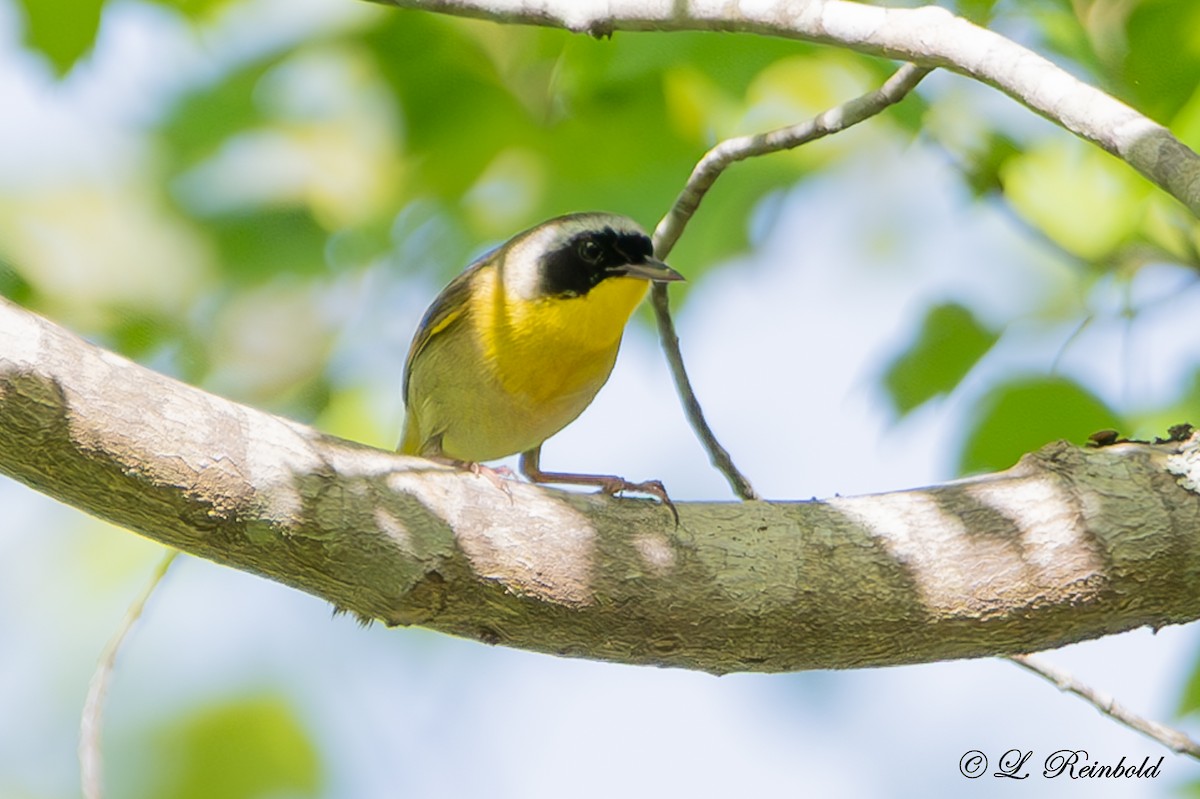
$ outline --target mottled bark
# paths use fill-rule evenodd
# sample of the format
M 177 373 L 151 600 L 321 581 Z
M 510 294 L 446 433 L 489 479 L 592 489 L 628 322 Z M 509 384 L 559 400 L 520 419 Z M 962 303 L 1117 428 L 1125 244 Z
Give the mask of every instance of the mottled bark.
M 510 496 L 486 479 L 356 444 L 203 392 L 115 356 L 6 301 L 0 301 L 0 471 L 73 506 L 184 551 L 294 586 L 359 615 L 537 651 L 626 662 L 671 665 L 717 672 L 872 666 L 1031 651 L 1138 627 L 1188 621 L 1200 616 L 1200 444 L 1195 440 L 1152 445 L 1127 443 L 1093 450 L 1053 443 L 1007 472 L 920 490 L 812 502 L 678 503 L 681 523 L 652 501 L 569 494 L 513 482 Z

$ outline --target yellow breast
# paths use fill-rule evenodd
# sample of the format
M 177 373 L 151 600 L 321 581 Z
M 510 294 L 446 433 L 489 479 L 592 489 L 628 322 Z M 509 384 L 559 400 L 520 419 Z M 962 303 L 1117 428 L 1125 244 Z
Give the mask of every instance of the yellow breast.
M 545 298 L 527 301 L 505 296 L 495 269 L 480 270 L 469 298 L 468 325 L 448 323 L 444 332 L 438 330 L 412 364 L 402 452 L 424 455 L 431 441 L 439 454 L 466 461 L 488 461 L 533 449 L 575 419 L 586 408 L 607 379 L 613 367 L 625 325 L 649 287 L 646 281 L 630 278 L 609 278 L 582 297 L 561 299 Z
M 608 278 L 580 297 L 505 301 L 502 287 L 494 277 L 489 290 L 476 293 L 474 311 L 494 375 L 506 390 L 536 405 L 581 404 L 572 416 L 578 415 L 608 378 L 626 325 L 633 311 L 646 294 L 649 286 L 647 281 L 631 278 Z

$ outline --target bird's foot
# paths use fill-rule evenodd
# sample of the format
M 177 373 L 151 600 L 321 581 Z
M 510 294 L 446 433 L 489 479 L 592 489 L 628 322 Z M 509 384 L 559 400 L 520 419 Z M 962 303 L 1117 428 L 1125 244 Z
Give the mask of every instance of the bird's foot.
M 624 492 L 631 492 L 649 495 L 655 497 L 672 512 L 677 526 L 680 520 L 678 512 L 674 504 L 671 500 L 662 482 L 658 480 L 649 480 L 636 483 L 628 481 L 621 477 L 605 476 L 601 485 L 601 493 L 612 496 Z
M 477 476 L 482 476 L 507 495 L 511 501 L 513 497 L 511 487 L 508 481 L 516 479 L 516 474 L 507 466 L 492 467 L 476 462 L 472 462 L 464 464 L 467 469 Z
M 680 521 L 678 511 L 670 499 L 661 481 L 653 480 L 636 483 L 628 481 L 621 477 L 612 475 L 586 474 L 555 472 L 543 472 L 540 467 L 540 446 L 522 454 L 520 462 L 521 472 L 533 483 L 554 483 L 598 486 L 601 493 L 611 496 L 627 491 L 651 495 L 659 499 L 673 514 L 677 528 Z

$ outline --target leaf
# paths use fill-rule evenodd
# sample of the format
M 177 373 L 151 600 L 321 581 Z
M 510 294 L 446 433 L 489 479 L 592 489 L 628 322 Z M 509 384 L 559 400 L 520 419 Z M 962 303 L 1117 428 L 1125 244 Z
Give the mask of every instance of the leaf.
M 330 237 L 326 247 L 326 256 L 330 268 L 341 270 L 361 269 L 376 259 L 385 256 L 391 249 L 388 230 L 381 224 L 347 228 L 334 232 Z
M 1145 201 L 1152 187 L 1124 163 L 1093 146 L 1082 142 L 1056 139 L 1005 160 L 1000 169 L 1005 192 L 1018 213 L 1069 251 L 1086 260 L 1099 260 L 1133 237 L 1144 218 Z
M 1134 6 L 1126 27 L 1127 49 L 1123 67 L 1123 96 L 1131 100 L 1137 108 L 1160 122 L 1168 123 L 1195 91 L 1200 70 L 1200 4 L 1193 0 L 1146 0 Z
M 927 314 L 915 339 L 906 350 L 895 357 L 884 373 L 883 384 L 896 411 L 903 416 L 933 398 L 952 391 L 998 339 L 998 335 L 984 327 L 966 307 L 951 303 L 934 307 Z
M 125 310 L 117 312 L 116 319 L 109 330 L 110 346 L 119 353 L 134 359 L 144 358 L 164 342 L 178 340 L 182 333 L 177 321 L 135 310 Z
M 0 295 L 1 295 L 18 304 L 27 306 L 31 304 L 33 296 L 33 289 L 31 285 L 10 261 L 0 255 Z
M 1061 438 L 1081 445 L 1092 433 L 1105 429 L 1120 429 L 1122 425 L 1117 415 L 1095 396 L 1074 382 L 1060 377 L 1037 377 L 1005 383 L 993 389 L 980 405 L 978 414 L 965 438 L 958 468 L 960 475 L 1009 468 L 1024 454 Z
M 816 51 L 795 43 L 743 35 L 680 34 L 665 40 L 659 35 L 622 33 L 603 42 L 558 31 L 484 26 L 479 23 L 398 12 L 365 38 L 403 110 L 407 164 L 404 201 L 435 199 L 477 240 L 501 238 L 522 227 L 564 212 L 596 209 L 627 214 L 651 228 L 674 200 L 679 188 L 715 135 L 738 132 L 728 127 L 757 121 L 748 91 L 781 57 Z M 714 222 L 691 225 L 679 245 L 690 276 L 722 257 L 745 249 L 749 214 L 767 190 L 794 181 L 806 167 L 791 154 L 751 160 L 730 170 L 706 201 L 702 213 Z M 869 84 L 880 67 L 873 60 L 842 56 L 833 69 L 817 58 L 799 80 L 804 92 L 845 88 L 830 77 L 864 73 Z M 516 190 L 510 203 L 495 202 L 497 176 Z
M 219 251 L 219 261 L 228 274 L 240 280 L 254 282 L 278 273 L 315 274 L 326 269 L 324 253 L 328 233 L 315 220 L 306 208 L 281 208 L 218 217 L 204 221 L 215 237 Z
M 147 794 L 159 799 L 254 799 L 287 796 L 319 796 L 322 781 L 321 768 L 315 745 L 288 702 L 276 697 L 255 697 L 204 707 L 151 737 L 154 755 L 143 763 L 157 779 L 153 790 Z
M 381 75 L 390 86 L 404 113 L 406 146 L 416 157 L 408 198 L 430 194 L 445 199 L 456 199 L 466 192 L 499 151 L 528 142 L 536 134 L 530 129 L 531 119 L 516 97 L 507 90 L 484 46 L 470 35 L 471 24 L 421 13 L 399 11 L 386 15 L 383 23 L 364 35 L 363 42 L 374 52 Z M 492 26 L 499 48 L 514 32 Z
M 222 142 L 261 123 L 265 117 L 255 101 L 254 91 L 264 74 L 274 66 L 275 60 L 269 59 L 250 63 L 224 76 L 213 84 L 202 86 L 182 96 L 168 113 L 160 131 L 164 141 L 172 170 L 182 172 L 212 154 Z
M 997 0 L 958 0 L 958 10 L 960 14 L 978 25 L 986 25 L 992 17 L 993 9 L 996 4 Z
M 26 14 L 25 45 L 47 57 L 59 77 L 66 75 L 78 60 L 92 49 L 98 33 L 104 0 L 17 0 Z

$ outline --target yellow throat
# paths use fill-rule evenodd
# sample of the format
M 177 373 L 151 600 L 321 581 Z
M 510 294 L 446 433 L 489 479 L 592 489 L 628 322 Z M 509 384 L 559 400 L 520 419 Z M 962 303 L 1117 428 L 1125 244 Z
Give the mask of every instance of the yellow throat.
M 636 278 L 616 277 L 605 279 L 581 297 L 549 297 L 532 300 L 505 300 L 503 289 L 494 272 L 488 276 L 491 285 L 476 293 L 474 307 L 487 361 L 506 390 L 525 397 L 533 403 L 551 402 L 587 391 L 592 394 L 599 390 L 610 373 L 627 321 L 650 288 L 648 281 Z

